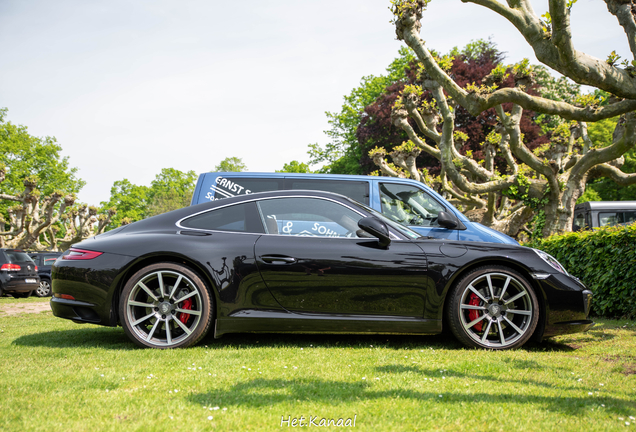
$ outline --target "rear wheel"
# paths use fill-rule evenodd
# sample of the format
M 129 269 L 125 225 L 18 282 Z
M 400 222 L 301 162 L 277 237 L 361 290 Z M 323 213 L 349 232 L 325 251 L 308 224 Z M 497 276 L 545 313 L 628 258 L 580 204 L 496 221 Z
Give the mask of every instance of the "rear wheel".
M 119 310 L 123 328 L 131 340 L 141 347 L 160 348 L 179 348 L 191 346 L 196 343 L 208 333 L 212 320 L 213 300 L 204 282 L 192 271 L 187 267 L 171 263 L 159 263 L 145 267 L 133 275 L 126 284 L 122 292 Z
M 39 286 L 34 292 L 37 297 L 43 297 L 50 296 L 51 294 L 51 287 L 50 282 L 46 279 L 41 279 Z
M 513 349 L 522 346 L 533 334 L 539 318 L 539 307 L 537 297 L 527 280 L 520 273 L 505 267 L 491 266 L 478 268 L 466 275 L 451 291 L 446 312 L 452 332 L 459 341 L 470 347 L 497 349 Z

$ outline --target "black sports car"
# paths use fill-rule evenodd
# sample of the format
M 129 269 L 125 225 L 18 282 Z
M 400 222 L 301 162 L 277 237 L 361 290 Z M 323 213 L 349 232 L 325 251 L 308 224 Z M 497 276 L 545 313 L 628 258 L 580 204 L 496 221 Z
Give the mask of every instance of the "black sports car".
M 529 340 L 588 330 L 593 324 L 588 318 L 592 293 L 578 280 L 570 275 L 553 257 L 541 251 L 513 245 L 453 241 L 425 238 L 364 205 L 343 196 L 325 192 L 291 190 L 244 195 L 181 209 L 121 227 L 75 245 L 54 263 L 52 310 L 56 316 L 79 322 L 123 327 L 130 340 L 143 347 L 172 348 L 194 345 L 210 331 L 216 336 L 239 332 L 436 334 L 446 325 L 466 346 L 499 349 L 517 348 Z M 439 216 L 441 226 L 456 227 L 451 217 L 442 212 Z

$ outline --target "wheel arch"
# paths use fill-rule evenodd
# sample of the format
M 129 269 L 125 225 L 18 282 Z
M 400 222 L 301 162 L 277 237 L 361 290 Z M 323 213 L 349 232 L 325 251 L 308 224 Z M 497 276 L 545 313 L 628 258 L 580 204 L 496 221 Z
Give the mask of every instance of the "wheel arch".
M 118 279 L 116 287 L 113 295 L 111 307 L 111 316 L 110 320 L 112 326 L 120 325 L 119 308 L 119 303 L 123 289 L 129 279 L 139 270 L 150 265 L 163 262 L 167 262 L 175 264 L 184 265 L 200 277 L 204 282 L 210 294 L 214 300 L 214 306 L 212 311 L 214 315 L 212 332 L 216 326 L 216 318 L 219 305 L 219 300 L 217 287 L 202 264 L 192 259 L 180 254 L 170 253 L 154 253 L 156 254 L 147 255 L 140 257 L 129 265 L 122 273 Z
M 539 320 L 536 328 L 530 340 L 541 342 L 546 325 L 548 312 L 546 294 L 541 286 L 531 275 L 531 271 L 526 267 L 516 261 L 504 258 L 496 258 L 488 257 L 486 258 L 471 262 L 455 273 L 448 281 L 444 289 L 442 306 L 438 312 L 442 321 L 442 328 L 448 328 L 449 325 L 446 310 L 448 306 L 448 294 L 458 281 L 460 281 L 464 276 L 477 268 L 485 266 L 500 266 L 507 267 L 521 274 L 528 282 L 534 290 L 539 304 Z

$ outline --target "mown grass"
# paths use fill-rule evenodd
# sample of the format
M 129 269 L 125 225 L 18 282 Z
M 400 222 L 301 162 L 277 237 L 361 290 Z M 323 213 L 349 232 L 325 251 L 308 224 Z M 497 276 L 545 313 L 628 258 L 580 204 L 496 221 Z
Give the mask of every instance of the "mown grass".
M 210 337 L 192 349 L 163 351 L 136 349 L 120 329 L 75 324 L 53 317 L 50 312 L 10 316 L 0 313 L 0 430 L 149 431 L 269 430 L 294 429 L 280 419 L 315 416 L 317 424 L 321 418 L 356 418 L 356 430 L 396 431 L 427 430 L 516 430 L 603 431 L 635 428 L 636 406 L 636 330 L 635 322 L 602 320 L 588 333 L 563 337 L 507 353 L 466 349 L 445 337 L 303 335 L 230 335 L 216 341 Z M 8 301 L 2 298 L 0 308 Z

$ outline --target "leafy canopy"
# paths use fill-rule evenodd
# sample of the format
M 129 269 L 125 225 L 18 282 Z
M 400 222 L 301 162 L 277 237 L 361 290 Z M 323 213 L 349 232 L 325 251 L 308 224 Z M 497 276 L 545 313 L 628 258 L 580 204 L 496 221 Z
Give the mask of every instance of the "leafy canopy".
M 243 172 L 247 170 L 247 166 L 243 163 L 242 158 L 234 157 L 227 157 L 218 164 L 214 168 L 213 172 Z
M 5 168 L 6 178 L 0 185 L 0 192 L 10 195 L 20 195 L 24 189 L 23 179 L 30 176 L 36 180 L 39 191 L 45 196 L 57 191 L 66 194 L 77 194 L 86 183 L 77 177 L 77 168 L 69 166 L 68 157 L 61 157 L 62 149 L 54 137 L 48 137 L 40 138 L 30 135 L 26 126 L 16 125 L 5 120 L 8 110 L 3 107 L 0 111 L 0 167 Z

